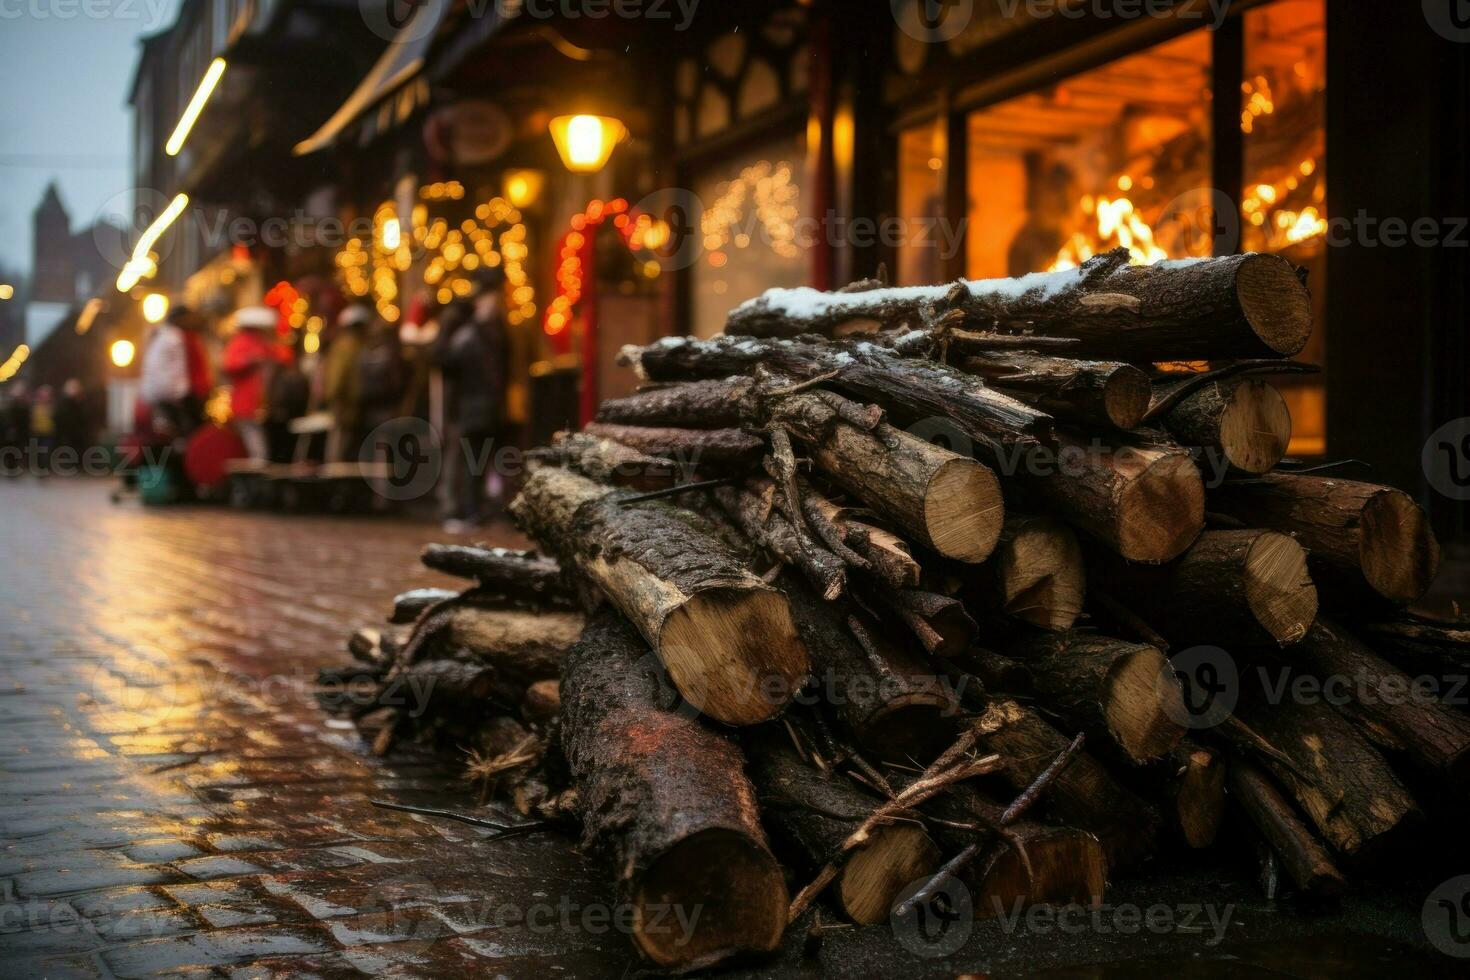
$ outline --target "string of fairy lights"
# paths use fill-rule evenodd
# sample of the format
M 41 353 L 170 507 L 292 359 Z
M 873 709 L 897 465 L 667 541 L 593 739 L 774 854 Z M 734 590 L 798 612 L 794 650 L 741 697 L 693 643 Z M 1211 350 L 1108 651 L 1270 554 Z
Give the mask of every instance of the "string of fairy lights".
M 394 201 L 384 201 L 373 212 L 371 241 L 350 238 L 335 257 L 344 288 L 350 295 L 371 300 L 381 318 L 393 324 L 403 315 L 399 278 L 421 262 L 423 283 L 442 305 L 471 292 L 471 275 L 481 267 L 503 267 L 510 299 L 507 321 L 516 326 L 536 315 L 535 291 L 523 267 L 529 252 L 526 242 L 527 230 L 520 210 L 499 195 L 478 205 L 473 214 L 452 227 L 446 217 L 431 213 L 439 204 L 463 201 L 466 192 L 459 181 L 444 181 L 422 186 L 410 215 L 410 227 L 405 234 Z

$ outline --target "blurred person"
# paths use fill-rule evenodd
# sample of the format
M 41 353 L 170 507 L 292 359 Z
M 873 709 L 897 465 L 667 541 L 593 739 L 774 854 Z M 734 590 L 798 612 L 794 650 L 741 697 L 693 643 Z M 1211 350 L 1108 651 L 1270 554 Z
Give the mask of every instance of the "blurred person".
M 23 381 L 16 381 L 10 388 L 8 396 L 0 410 L 0 447 L 6 451 L 3 467 L 6 476 L 16 476 L 22 472 L 22 463 L 30 437 L 30 404 L 27 387 Z
M 49 469 L 50 455 L 56 444 L 56 433 L 53 397 L 53 388 L 49 385 L 41 385 L 37 390 L 31 404 L 29 425 L 30 435 L 36 446 L 39 471 L 38 475 L 45 475 Z
M 441 330 L 435 342 L 435 359 L 443 371 L 447 392 L 447 419 L 453 423 L 457 438 L 445 444 L 447 456 L 457 471 L 451 512 L 444 528 L 451 534 L 471 529 L 490 516 L 487 509 L 487 465 L 493 457 L 494 442 L 502 423 L 507 372 L 508 349 L 504 319 L 504 272 L 498 267 L 485 267 L 474 275 L 472 292 L 463 304 L 453 304 L 441 319 Z
M 166 319 L 151 331 L 146 341 L 140 368 L 140 395 L 151 411 L 153 427 L 169 438 L 190 433 L 202 422 L 204 406 L 209 396 L 213 381 L 202 337 L 203 317 L 184 305 L 172 309 Z
M 232 383 L 231 404 L 235 426 L 250 458 L 265 461 L 270 453 L 264 426 L 266 414 L 265 396 L 272 373 L 290 359 L 290 352 L 273 337 L 279 318 L 275 309 L 265 306 L 242 307 L 235 315 L 236 330 L 225 345 L 221 367 Z
M 377 317 L 371 307 L 361 303 L 354 303 L 343 310 L 338 319 L 336 332 L 329 344 L 323 363 L 322 373 L 323 403 L 332 414 L 334 427 L 327 455 L 329 462 L 340 461 L 357 452 L 363 435 L 360 426 L 361 395 L 360 386 L 360 365 L 368 324 Z
M 73 451 L 79 457 L 92 442 L 94 433 L 89 402 L 81 382 L 75 378 L 70 378 L 63 384 L 61 396 L 56 405 L 55 420 L 57 444 Z
M 405 369 L 398 331 L 390 324 L 375 316 L 369 325 L 358 363 L 359 426 L 363 437 L 384 423 L 400 415 L 402 397 L 405 385 Z
M 302 366 L 304 358 L 302 343 L 307 335 L 303 332 L 297 339 L 294 355 L 272 372 L 266 395 L 265 427 L 270 461 L 276 463 L 290 463 L 294 455 L 295 438 L 290 431 L 290 422 L 306 414 L 310 403 L 310 382 Z

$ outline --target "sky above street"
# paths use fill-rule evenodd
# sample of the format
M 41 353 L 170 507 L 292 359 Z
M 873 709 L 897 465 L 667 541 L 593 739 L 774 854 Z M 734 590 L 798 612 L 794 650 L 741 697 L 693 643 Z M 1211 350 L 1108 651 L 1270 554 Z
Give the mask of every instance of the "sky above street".
M 0 0 L 0 269 L 29 272 L 31 261 L 32 214 L 50 180 L 55 179 L 76 231 L 85 228 L 104 212 L 119 213 L 131 184 L 131 115 L 125 101 L 140 37 L 170 25 L 180 0 Z

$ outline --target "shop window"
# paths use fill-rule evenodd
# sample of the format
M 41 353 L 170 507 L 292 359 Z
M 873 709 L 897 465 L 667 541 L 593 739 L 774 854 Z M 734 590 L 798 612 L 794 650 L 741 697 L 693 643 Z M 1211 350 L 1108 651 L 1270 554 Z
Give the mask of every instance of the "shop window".
M 1279 0 L 1244 14 L 1245 56 L 1241 119 L 1244 147 L 1245 188 L 1241 200 L 1242 250 L 1276 252 L 1307 270 L 1313 294 L 1315 329 L 1301 360 L 1325 365 L 1326 206 L 1325 137 L 1325 0 Z M 1283 376 L 1275 381 L 1289 404 L 1293 419 L 1293 437 L 1289 450 L 1294 456 L 1325 453 L 1325 388 L 1323 376 Z
M 695 179 L 693 188 L 704 209 L 698 228 L 702 246 L 692 272 L 692 333 L 705 338 L 721 331 L 730 308 L 773 287 L 803 285 L 810 279 L 810 269 L 804 244 L 799 238 L 804 176 L 805 140 L 800 135 L 767 144 L 742 154 Z
M 966 264 L 970 277 L 1001 277 L 1075 266 L 1095 254 L 1120 246 L 1128 247 L 1138 262 L 1209 254 L 1213 245 L 1212 222 L 1198 219 L 1199 210 L 1211 202 L 1211 37 L 1202 29 L 1059 82 L 1047 89 L 1014 98 L 972 113 L 968 121 L 969 236 Z
M 938 223 L 944 220 L 944 131 L 942 125 L 935 121 L 902 131 L 899 136 L 898 211 L 901 227 L 896 250 L 896 282 L 901 285 L 920 285 L 941 281 L 945 274 L 945 243 L 955 241 L 954 236 L 934 233 Z

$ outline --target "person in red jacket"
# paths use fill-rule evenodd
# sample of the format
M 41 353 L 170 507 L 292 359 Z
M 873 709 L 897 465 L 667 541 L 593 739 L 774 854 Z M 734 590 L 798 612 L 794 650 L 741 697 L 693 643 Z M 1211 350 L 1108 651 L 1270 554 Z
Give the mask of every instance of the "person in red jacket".
M 232 384 L 231 402 L 235 426 L 252 459 L 268 459 L 268 445 L 264 428 L 266 410 L 265 395 L 270 375 L 278 365 L 289 363 L 291 355 L 289 350 L 277 342 L 274 335 L 279 315 L 273 308 L 262 306 L 242 307 L 235 315 L 236 330 L 224 348 L 222 370 Z

